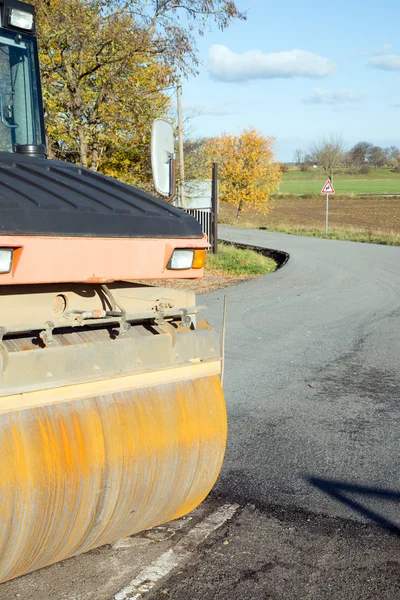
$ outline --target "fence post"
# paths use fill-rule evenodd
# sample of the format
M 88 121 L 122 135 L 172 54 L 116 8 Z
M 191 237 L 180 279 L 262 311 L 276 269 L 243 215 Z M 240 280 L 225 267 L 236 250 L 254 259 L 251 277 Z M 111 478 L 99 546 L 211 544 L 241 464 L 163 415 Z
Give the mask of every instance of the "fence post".
M 211 208 L 211 240 L 212 250 L 213 254 L 217 254 L 218 250 L 218 230 L 217 232 L 218 224 L 218 165 L 215 163 L 213 163 L 212 168 L 212 185 Z

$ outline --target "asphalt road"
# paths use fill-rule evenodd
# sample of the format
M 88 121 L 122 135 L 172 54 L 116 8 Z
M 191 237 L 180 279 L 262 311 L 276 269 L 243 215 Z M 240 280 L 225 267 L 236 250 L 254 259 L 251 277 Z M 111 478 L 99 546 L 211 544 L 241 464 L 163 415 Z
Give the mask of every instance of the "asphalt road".
M 217 496 L 242 503 L 250 503 L 262 508 L 302 511 L 377 522 L 395 530 L 400 524 L 400 382 L 399 367 L 400 345 L 400 248 L 297 237 L 260 231 L 221 227 L 219 235 L 222 239 L 286 251 L 290 254 L 290 262 L 276 273 L 203 296 L 202 301 L 209 305 L 208 318 L 220 330 L 224 294 L 228 301 L 225 386 L 229 420 L 229 439 L 225 463 L 214 492 Z
M 225 527 L 220 530 L 203 544 L 201 553 L 196 553 L 183 570 L 176 569 L 147 600 L 273 600 L 398 600 L 400 585 L 400 539 L 374 526 L 325 517 L 318 517 L 294 521 L 272 517 L 268 513 L 247 507 Z

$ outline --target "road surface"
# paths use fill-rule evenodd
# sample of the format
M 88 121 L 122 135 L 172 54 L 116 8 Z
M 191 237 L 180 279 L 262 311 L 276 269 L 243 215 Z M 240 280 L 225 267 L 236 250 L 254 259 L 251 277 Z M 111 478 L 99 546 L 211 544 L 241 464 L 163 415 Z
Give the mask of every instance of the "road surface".
M 201 297 L 209 307 L 208 317 L 213 324 L 220 324 L 224 293 L 228 302 L 225 387 L 229 418 L 229 441 L 225 464 L 215 492 L 223 498 L 264 507 L 286 507 L 354 519 L 383 520 L 388 527 L 400 525 L 400 379 L 399 368 L 400 346 L 400 248 L 316 239 L 220 226 L 220 237 L 224 240 L 283 250 L 290 254 L 290 261 L 276 273 L 224 290 L 220 290 Z

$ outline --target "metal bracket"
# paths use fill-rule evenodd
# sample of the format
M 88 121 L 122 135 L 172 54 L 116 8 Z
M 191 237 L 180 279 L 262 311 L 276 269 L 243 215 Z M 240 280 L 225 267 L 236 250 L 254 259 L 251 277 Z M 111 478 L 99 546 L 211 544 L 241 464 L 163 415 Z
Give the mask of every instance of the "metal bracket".
M 12 114 L 7 115 L 6 117 L 4 107 L 5 103 L 5 99 L 8 95 L 12 98 L 13 98 L 15 94 L 15 90 L 11 92 L 7 92 L 0 96 L 0 115 L 1 121 L 6 128 L 10 129 L 14 129 L 18 128 L 18 124 L 12 124 L 8 123 L 6 119 L 10 119 L 12 118 Z M 8 108 L 11 113 L 12 113 L 12 105 L 10 104 Z
M 0 373 L 5 371 L 7 368 L 9 360 L 9 354 L 7 349 L 2 342 L 3 338 L 7 331 L 4 327 L 0 327 Z
M 172 347 L 175 348 L 177 339 L 177 331 L 175 327 L 170 323 L 166 321 L 163 323 L 163 327 L 167 329 L 167 330 L 171 336 L 172 340 Z
M 192 323 L 192 319 L 191 318 L 188 314 L 188 312 L 184 307 L 182 310 L 181 322 L 181 326 L 184 328 L 187 327 L 190 327 Z
M 50 346 L 54 343 L 53 332 L 55 326 L 53 322 L 48 320 L 45 324 L 45 329 L 43 330 L 39 333 L 39 337 L 43 342 L 46 347 Z
M 130 330 L 132 326 L 131 323 L 130 323 L 126 321 L 126 317 L 125 316 L 121 318 L 120 322 L 119 331 L 119 335 L 123 336 Z
M 157 310 L 155 314 L 154 321 L 157 325 L 162 325 L 166 322 L 165 319 L 165 313 L 159 310 Z

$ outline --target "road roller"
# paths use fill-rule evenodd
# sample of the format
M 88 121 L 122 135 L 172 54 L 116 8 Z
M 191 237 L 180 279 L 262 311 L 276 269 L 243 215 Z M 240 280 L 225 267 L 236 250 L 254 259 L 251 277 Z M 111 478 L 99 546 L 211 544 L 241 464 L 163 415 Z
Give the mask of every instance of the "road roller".
M 0 489 L 0 583 L 188 514 L 208 495 L 221 469 L 226 441 L 226 412 L 220 378 L 221 361 L 218 336 L 206 320 L 193 292 L 168 289 L 168 278 L 202 278 L 208 242 L 195 218 L 159 198 L 82 167 L 46 158 L 44 119 L 33 6 L 16 0 L 0 1 Z M 164 189 L 163 166 L 173 164 L 159 137 L 152 158 L 158 170 L 159 187 Z M 166 123 L 161 123 L 162 139 L 172 140 Z M 161 280 L 163 287 L 144 284 L 149 280 Z

